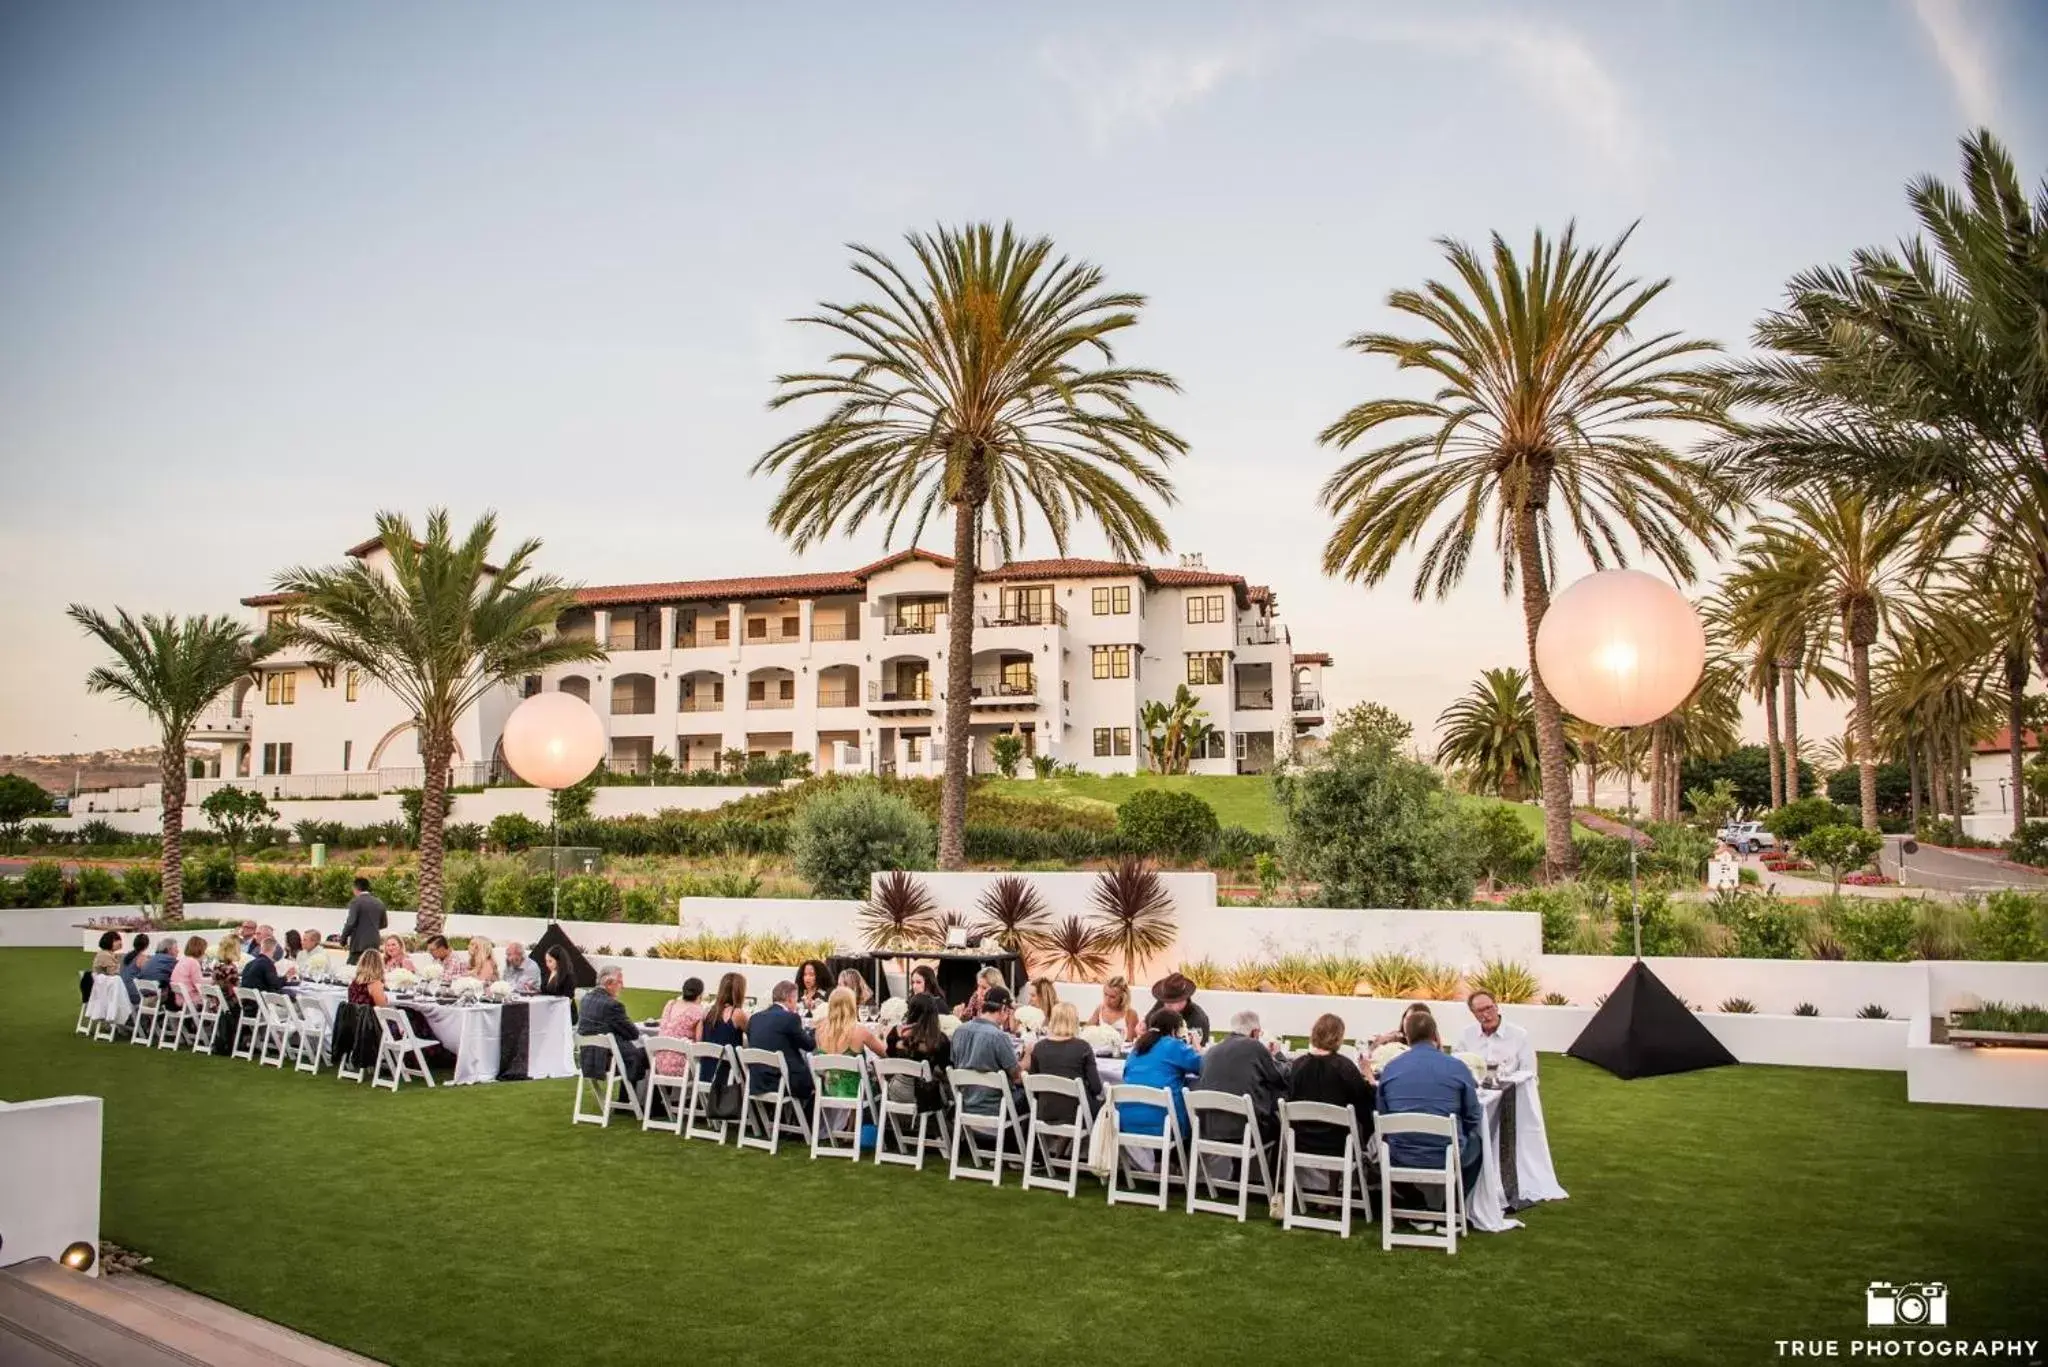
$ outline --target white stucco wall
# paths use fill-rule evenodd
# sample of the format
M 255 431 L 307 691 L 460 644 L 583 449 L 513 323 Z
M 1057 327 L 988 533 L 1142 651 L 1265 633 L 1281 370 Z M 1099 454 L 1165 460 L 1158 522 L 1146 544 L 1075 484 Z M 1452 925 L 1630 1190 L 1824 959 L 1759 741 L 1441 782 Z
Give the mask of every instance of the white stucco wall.
M 98 1247 L 99 1231 L 103 1105 L 100 1098 L 87 1096 L 0 1102 L 0 1213 L 6 1243 L 0 1261 L 8 1264 L 35 1258 L 59 1259 L 66 1248 L 77 1241 Z M 89 1275 L 101 1274 L 97 1260 Z

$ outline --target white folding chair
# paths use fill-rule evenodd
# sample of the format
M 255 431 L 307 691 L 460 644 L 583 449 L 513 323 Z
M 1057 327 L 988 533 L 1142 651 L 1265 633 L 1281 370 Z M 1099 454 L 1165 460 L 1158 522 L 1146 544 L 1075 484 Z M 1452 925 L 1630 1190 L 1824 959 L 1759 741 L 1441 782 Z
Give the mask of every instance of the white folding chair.
M 91 1037 L 97 1042 L 111 1042 L 115 1040 L 121 1023 L 118 1015 L 121 1002 L 115 1001 L 106 1015 L 101 1016 L 97 1021 Z M 116 987 L 112 990 L 125 1001 L 126 990 L 116 977 Z
M 282 993 L 260 992 L 259 996 L 267 1021 L 266 1038 L 259 1056 L 259 1064 L 282 1068 L 297 1048 L 301 1031 L 299 1018 L 290 998 Z
M 645 1123 L 646 1114 L 637 1089 L 630 1079 L 617 1038 L 609 1033 L 588 1034 L 578 1033 L 575 1038 L 578 1083 L 571 1123 L 592 1123 L 608 1128 L 612 1113 L 617 1110 L 627 1111 Z M 582 1053 L 587 1047 L 605 1050 L 608 1056 L 604 1078 L 589 1078 L 582 1065 Z M 586 1111 L 584 1104 L 586 1093 L 595 1096 L 598 1108 L 595 1112 Z
M 710 1109 L 715 1088 L 721 1075 L 734 1086 L 738 1085 L 737 1062 L 732 1058 L 730 1046 L 706 1042 L 688 1042 L 685 1049 L 689 1062 L 686 1089 L 684 1095 L 685 1121 L 684 1138 L 706 1139 L 722 1145 L 727 1137 L 729 1121 L 712 1117 Z
M 237 986 L 234 991 L 237 1015 L 230 1057 L 256 1061 L 265 1042 L 269 1026 L 263 1003 L 258 993 L 251 989 Z
M 75 1026 L 75 1033 L 90 1037 L 93 1031 L 94 1022 L 90 1014 L 91 1010 L 92 988 L 97 982 L 100 975 L 88 974 L 83 977 L 81 986 L 82 1000 Z
M 360 1084 L 365 1076 L 365 1071 L 355 1061 L 355 1040 L 351 1038 L 345 1039 L 337 1037 L 333 1045 L 337 1080 Z M 361 1029 L 360 1016 L 352 1014 L 350 1018 L 352 1022 L 351 1034 Z M 342 1010 L 337 1006 L 335 1028 L 338 1037 Z M 385 1028 L 380 1020 L 377 1025 L 380 1043 L 385 1033 Z
M 874 1061 L 873 1068 L 878 1082 L 876 1164 L 899 1164 L 921 1170 L 928 1148 L 944 1149 L 950 1132 L 944 1111 L 923 1111 L 914 1098 L 915 1084 L 932 1082 L 930 1065 L 922 1060 L 885 1058 Z M 908 1101 L 892 1095 L 892 1082 L 901 1081 L 913 1095 Z M 935 1119 L 941 1134 L 927 1137 L 928 1124 Z
M 1365 1159 L 1352 1109 L 1320 1102 L 1280 1102 L 1281 1138 L 1282 1224 L 1285 1229 L 1303 1228 L 1336 1232 L 1345 1239 L 1349 1237 L 1354 1209 L 1363 1207 L 1368 1223 L 1371 1219 L 1370 1196 L 1366 1178 Z M 1296 1127 L 1305 1124 L 1323 1125 L 1342 1131 L 1340 1152 L 1334 1155 L 1303 1150 Z M 1327 1206 L 1334 1201 L 1337 1206 L 1336 1218 L 1310 1214 L 1312 1206 Z M 1310 1173 L 1318 1175 L 1315 1185 L 1302 1179 Z
M 201 1004 L 194 1023 L 194 1052 L 210 1053 L 213 1049 L 218 1030 L 229 1009 L 226 996 L 217 985 L 209 983 L 202 986 Z
M 1077 1195 L 1078 1177 L 1085 1163 L 1093 1120 L 1084 1086 L 1080 1080 L 1043 1074 L 1027 1074 L 1022 1081 L 1027 1093 L 1027 1111 L 1023 1186 L 1063 1191 L 1071 1198 Z M 1061 1098 L 1073 1107 L 1070 1121 L 1063 1123 L 1046 1120 L 1042 1107 L 1049 1098 Z
M 809 1057 L 814 1086 L 810 1152 L 813 1159 L 823 1156 L 843 1158 L 858 1162 L 861 1151 L 861 1128 L 867 1116 L 870 1097 L 867 1067 L 862 1057 L 852 1054 L 817 1053 Z M 828 1095 L 828 1082 L 832 1077 L 851 1073 L 858 1079 L 853 1096 Z M 838 1142 L 843 1134 L 845 1143 Z
M 1241 1224 L 1247 1219 L 1251 1200 L 1256 1194 L 1270 1209 L 1276 1204 L 1264 1144 L 1250 1096 L 1205 1089 L 1190 1089 L 1183 1093 L 1189 1116 L 1189 1134 L 1186 1203 L 1187 1211 L 1233 1215 Z M 1218 1138 L 1219 1132 L 1233 1128 L 1224 1117 L 1239 1121 L 1237 1139 Z M 1217 1199 L 1234 1191 L 1235 1201 Z
M 1107 1203 L 1151 1204 L 1161 1211 L 1168 1209 L 1173 1182 L 1185 1180 L 1187 1168 L 1176 1108 L 1169 1089 L 1120 1082 L 1109 1087 L 1107 1102 L 1113 1109 L 1111 1168 L 1107 1189 Z M 1120 1121 L 1121 1112 L 1115 1108 L 1125 1104 L 1140 1104 L 1163 1109 L 1161 1131 L 1157 1134 L 1128 1131 Z M 1140 1155 L 1149 1157 L 1154 1165 L 1150 1170 L 1132 1161 Z M 1135 1184 L 1145 1181 L 1156 1183 L 1156 1190 L 1149 1194 Z
M 137 980 L 138 1001 L 130 1023 L 130 1043 L 146 1047 L 155 1043 L 155 1032 L 159 1024 L 161 1011 L 161 990 L 158 985 Z
M 1468 1232 L 1457 1124 L 1453 1117 L 1422 1113 L 1380 1113 L 1376 1118 L 1379 1145 L 1378 1166 L 1383 1196 L 1382 1245 L 1385 1251 L 1399 1245 L 1441 1248 L 1455 1256 L 1458 1238 Z M 1389 1138 L 1400 1135 L 1431 1136 L 1445 1140 L 1441 1166 L 1411 1167 L 1395 1165 Z M 1444 1209 L 1398 1207 L 1393 1203 L 1396 1183 L 1422 1187 L 1442 1186 L 1445 1196 Z M 1416 1224 L 1442 1225 L 1441 1235 L 1417 1230 L 1396 1232 L 1396 1219 Z
M 690 1082 L 689 1041 L 678 1037 L 652 1036 L 643 1040 L 649 1064 L 647 1093 L 642 1121 L 642 1130 L 657 1130 L 682 1135 Z M 664 1055 L 678 1059 L 684 1064 L 680 1072 L 665 1074 L 659 1070 Z M 656 1119 L 656 1103 L 665 1093 L 673 1093 L 665 1103 L 669 1120 Z
M 155 1041 L 159 1049 L 175 1052 L 181 1047 L 189 1028 L 196 1029 L 195 1007 L 189 1009 L 180 998 L 176 987 L 166 989 L 160 1004 L 160 1012 Z
M 779 1141 L 785 1130 L 792 1130 L 809 1143 L 812 1138 L 809 1117 L 790 1092 L 788 1063 L 780 1051 L 740 1047 L 734 1050 L 742 1069 L 742 1105 L 736 1141 L 738 1147 L 756 1147 L 772 1154 L 779 1151 Z M 773 1082 L 766 1086 L 756 1080 L 756 1068 L 772 1074 Z
M 949 1181 L 964 1177 L 1000 1185 L 1004 1163 L 1024 1164 L 1025 1139 L 1007 1075 L 1003 1072 L 949 1068 L 946 1073 L 954 1101 L 949 1149 Z M 970 1093 L 993 1092 L 997 1099 L 996 1110 L 987 1112 L 969 1109 Z M 989 1144 L 987 1166 L 982 1166 L 984 1137 Z M 962 1163 L 962 1148 L 967 1150 L 968 1162 Z
M 410 1019 L 403 1010 L 386 1007 L 372 1007 L 380 1027 L 379 1051 L 371 1079 L 372 1088 L 387 1087 L 396 1093 L 407 1076 L 416 1077 L 431 1088 L 436 1085 L 424 1057 L 426 1051 L 434 1047 L 435 1040 L 418 1038 L 413 1032 Z
M 328 1018 L 321 1009 L 295 997 L 285 997 L 286 1009 L 295 1020 L 292 1052 L 294 1071 L 308 1072 L 317 1075 L 322 1069 L 324 1047 L 328 1032 Z

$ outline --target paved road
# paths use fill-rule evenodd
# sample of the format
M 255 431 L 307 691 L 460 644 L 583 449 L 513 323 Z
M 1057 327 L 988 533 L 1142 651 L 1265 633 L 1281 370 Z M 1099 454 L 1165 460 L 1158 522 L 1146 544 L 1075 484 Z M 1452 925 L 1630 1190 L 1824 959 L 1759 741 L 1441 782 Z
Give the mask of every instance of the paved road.
M 1914 853 L 1904 856 L 1904 874 L 1900 873 L 1901 839 L 1888 837 L 1881 857 L 1883 870 L 1909 884 L 1958 891 L 2007 888 L 2048 889 L 2048 876 L 2005 862 L 1996 851 L 1967 851 L 1920 845 Z

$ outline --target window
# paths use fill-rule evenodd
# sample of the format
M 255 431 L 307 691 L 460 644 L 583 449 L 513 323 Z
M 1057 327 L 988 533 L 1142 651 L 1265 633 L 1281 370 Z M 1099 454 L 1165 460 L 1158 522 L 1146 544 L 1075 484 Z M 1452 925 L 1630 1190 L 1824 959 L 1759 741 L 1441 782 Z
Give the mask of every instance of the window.
M 927 738 L 920 734 L 909 734 L 904 737 L 905 759 L 910 762 L 920 762 L 926 758 L 926 748 Z
M 267 630 L 273 634 L 278 633 L 290 627 L 296 614 L 295 610 L 273 610 L 267 616 Z
M 1186 621 L 1190 624 L 1212 623 L 1222 624 L 1228 621 L 1225 609 L 1225 596 L 1220 594 L 1210 595 L 1191 595 L 1186 601 Z
M 345 739 L 343 748 L 342 769 L 345 773 L 350 769 L 352 757 L 352 741 Z
M 748 691 L 747 696 L 749 702 L 761 702 L 766 700 L 765 686 L 766 680 L 755 679 L 748 682 Z
M 1000 592 L 1000 619 L 1006 622 L 1040 624 L 1050 621 L 1053 616 L 1053 591 L 1050 585 L 1004 587 Z
M 786 701 L 793 701 L 795 696 L 795 680 L 792 676 L 783 678 L 779 685 L 779 699 Z
M 296 676 L 294 671 L 277 671 L 267 674 L 265 682 L 265 700 L 267 704 L 276 706 L 291 705 L 295 702 L 295 690 Z
M 1213 732 L 1206 738 L 1206 742 L 1198 748 L 1196 758 L 1219 759 L 1228 758 L 1228 737 L 1222 732 Z
M 800 616 L 784 616 L 781 620 L 781 633 L 784 638 L 795 639 L 800 635 Z
M 1132 729 L 1128 727 L 1119 727 L 1114 729 L 1113 736 L 1113 744 L 1114 756 L 1126 757 L 1132 755 Z
M 765 640 L 767 635 L 767 620 L 763 618 L 749 618 L 746 623 L 746 636 L 749 641 Z
M 1091 592 L 1091 607 L 1093 615 L 1109 615 L 1111 611 L 1110 604 L 1110 591 L 1108 587 L 1094 587 Z
M 360 672 L 353 668 L 348 668 L 344 675 L 344 688 L 345 702 L 358 702 L 360 685 Z M 537 691 L 538 676 L 528 676 L 528 682 L 531 686 L 527 695 Z
M 1096 587 L 1091 592 L 1092 608 L 1095 615 L 1115 615 L 1128 614 L 1131 610 L 1131 593 L 1130 586 Z
M 1099 727 L 1093 729 L 1093 754 L 1097 757 L 1108 757 L 1111 753 L 1111 729 L 1107 727 Z
M 1131 677 L 1131 648 L 1126 645 L 1096 646 L 1091 648 L 1092 677 L 1098 679 L 1122 679 Z
M 292 757 L 293 743 L 265 743 L 263 747 L 262 770 L 263 775 L 289 775 L 292 771 Z
M 713 634 L 715 642 L 729 642 L 731 635 L 731 622 L 729 616 L 721 615 L 715 620 Z
M 1187 653 L 1187 682 L 1192 685 L 1214 685 L 1224 683 L 1224 653 L 1220 651 Z

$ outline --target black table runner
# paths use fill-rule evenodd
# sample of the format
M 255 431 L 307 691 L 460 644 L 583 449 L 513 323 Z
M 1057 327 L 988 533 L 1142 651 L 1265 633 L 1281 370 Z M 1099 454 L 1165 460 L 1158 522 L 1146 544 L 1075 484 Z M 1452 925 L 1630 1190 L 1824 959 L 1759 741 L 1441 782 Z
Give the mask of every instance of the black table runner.
M 502 1008 L 499 1067 L 498 1078 L 502 1081 L 529 1080 L 530 1003 L 522 1001 L 507 1001 Z

